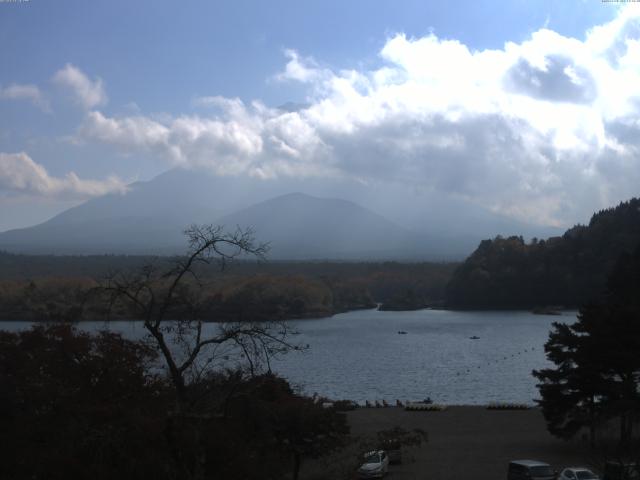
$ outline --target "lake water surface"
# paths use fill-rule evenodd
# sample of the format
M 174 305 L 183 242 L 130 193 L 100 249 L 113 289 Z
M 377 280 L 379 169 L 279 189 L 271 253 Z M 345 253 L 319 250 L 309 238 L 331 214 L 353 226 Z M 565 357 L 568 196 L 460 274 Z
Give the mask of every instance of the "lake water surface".
M 271 367 L 307 394 L 316 393 L 334 399 L 351 399 L 363 404 L 365 400 L 419 400 L 429 396 L 437 403 L 456 404 L 486 404 L 492 402 L 515 402 L 531 404 L 538 394 L 530 371 L 548 366 L 543 349 L 552 321 L 570 323 L 575 320 L 575 312 L 565 312 L 563 316 L 547 316 L 518 311 L 464 311 L 424 310 L 409 312 L 383 312 L 375 310 L 363 310 L 341 314 L 328 318 L 292 321 L 292 325 L 300 333 L 294 337 L 297 344 L 309 344 L 309 350 L 302 352 L 292 352 L 274 361 Z M 105 327 L 122 333 L 129 338 L 141 338 L 145 333 L 140 322 L 82 322 L 80 329 L 97 330 Z M 29 324 L 21 322 L 1 322 L 0 328 L 10 330 L 28 328 Z M 208 324 L 208 328 L 215 328 L 215 324 Z

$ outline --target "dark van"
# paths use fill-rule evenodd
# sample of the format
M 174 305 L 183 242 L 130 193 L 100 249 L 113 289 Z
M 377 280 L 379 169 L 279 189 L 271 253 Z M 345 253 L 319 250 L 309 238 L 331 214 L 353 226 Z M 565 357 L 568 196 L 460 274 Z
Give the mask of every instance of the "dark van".
M 534 460 L 516 460 L 509 463 L 507 480 L 556 480 L 556 473 L 549 464 Z

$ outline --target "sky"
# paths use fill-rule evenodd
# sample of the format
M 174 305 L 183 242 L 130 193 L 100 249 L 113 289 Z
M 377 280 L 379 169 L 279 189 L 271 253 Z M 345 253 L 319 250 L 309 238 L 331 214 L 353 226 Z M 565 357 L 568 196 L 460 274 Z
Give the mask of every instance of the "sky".
M 422 189 L 468 201 L 512 218 L 545 225 L 570 226 L 600 209 L 637 195 L 640 182 L 640 4 L 581 0 L 527 0 L 435 2 L 423 0 L 356 0 L 184 1 L 87 1 L 1 0 L 0 13 L 0 231 L 38 223 L 71 206 L 106 193 L 125 194 L 130 183 L 148 179 L 174 167 L 204 169 L 217 175 L 249 176 L 262 179 L 327 178 Z

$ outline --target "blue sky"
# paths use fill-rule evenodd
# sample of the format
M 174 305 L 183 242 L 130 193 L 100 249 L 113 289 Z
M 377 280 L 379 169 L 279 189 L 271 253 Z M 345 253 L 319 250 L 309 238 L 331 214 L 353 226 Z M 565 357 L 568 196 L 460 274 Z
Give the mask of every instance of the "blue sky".
M 432 32 L 441 38 L 456 39 L 474 49 L 499 48 L 507 41 L 521 41 L 544 25 L 567 36 L 584 37 L 585 29 L 613 18 L 615 8 L 595 1 L 542 1 L 520 0 L 485 2 L 380 1 L 360 0 L 346 2 L 321 0 L 255 1 L 244 0 L 199 2 L 125 1 L 97 2 L 76 1 L 50 2 L 32 0 L 25 3 L 2 5 L 0 12 L 0 38 L 5 46 L 0 57 L 3 66 L 0 78 L 3 84 L 14 82 L 29 83 L 47 78 L 67 62 L 77 65 L 89 74 L 100 75 L 108 84 L 110 97 L 116 106 L 134 101 L 145 110 L 182 111 L 194 95 L 219 95 L 247 100 L 258 98 L 279 105 L 303 94 L 273 85 L 267 79 L 282 68 L 284 48 L 292 48 L 305 55 L 310 55 L 334 68 L 351 68 L 355 65 L 379 63 L 377 55 L 388 36 L 400 32 L 412 37 L 420 37 Z
M 616 184 L 617 172 L 638 170 L 620 133 L 631 128 L 635 91 L 624 92 L 624 98 L 603 96 L 614 75 L 630 79 L 635 66 L 614 67 L 614 74 L 600 67 L 600 59 L 610 57 L 621 37 L 625 49 L 612 62 L 635 62 L 627 40 L 637 38 L 637 18 L 630 14 L 595 40 L 587 41 L 591 27 L 613 23 L 622 14 L 620 5 L 595 1 L 497 1 L 493 2 L 365 1 L 246 1 L 185 2 L 119 1 L 103 2 L 31 0 L 0 5 L 0 230 L 42 221 L 54 213 L 93 196 L 126 189 L 125 184 L 138 179 L 144 180 L 175 166 L 208 168 L 218 175 L 289 176 L 351 176 L 367 181 L 411 182 L 416 177 L 422 186 L 469 199 L 501 213 L 553 224 L 569 223 L 584 210 L 632 193 L 631 186 Z M 568 98 L 558 97 L 563 78 L 551 77 L 552 65 L 577 86 L 592 80 L 599 95 L 584 97 L 599 121 L 570 131 L 545 129 L 541 118 L 556 110 L 569 120 L 586 116 L 567 107 Z M 528 141 L 521 151 L 509 147 L 503 154 L 515 156 L 513 164 L 501 165 L 481 179 L 467 178 L 469 151 L 478 151 L 477 142 L 494 153 L 496 140 L 486 140 L 491 122 L 498 122 L 516 138 Z M 467 93 L 451 96 L 446 105 L 434 107 L 446 76 L 448 48 L 455 43 L 467 52 L 451 47 L 458 74 L 475 78 L 471 85 L 451 85 Z M 422 138 L 439 137 L 427 145 L 398 140 L 409 126 Z M 574 157 L 596 141 L 601 153 L 578 164 Z M 481 84 L 492 105 L 477 105 L 469 89 Z M 291 113 L 267 111 L 290 101 L 310 107 Z M 441 78 L 427 78 L 418 66 L 421 61 L 446 74 Z M 356 152 L 384 152 L 384 158 L 350 162 Z M 396 140 L 406 161 L 389 173 Z M 415 110 L 405 100 L 410 88 L 419 89 Z M 586 183 L 568 187 L 578 168 Z M 475 53 L 495 51 L 505 58 L 498 60 L 488 54 L 471 60 Z M 549 161 L 541 167 L 531 148 Z M 529 173 L 505 177 L 510 169 Z M 497 73 L 489 78 L 482 71 L 495 68 Z M 523 107 L 531 113 L 514 120 Z M 542 29 L 557 36 L 537 35 Z M 534 52 L 543 51 L 542 65 Z M 502 197 L 485 193 L 498 189 Z

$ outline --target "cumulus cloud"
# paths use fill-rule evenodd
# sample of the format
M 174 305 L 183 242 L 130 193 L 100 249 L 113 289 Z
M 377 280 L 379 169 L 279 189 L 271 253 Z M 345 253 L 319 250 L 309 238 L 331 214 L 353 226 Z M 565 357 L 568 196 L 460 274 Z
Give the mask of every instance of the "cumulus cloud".
M 0 99 L 9 100 L 25 100 L 29 101 L 34 105 L 46 112 L 50 111 L 50 107 L 49 103 L 37 86 L 30 84 L 12 84 L 6 87 L 0 86 Z
M 566 37 L 543 27 L 521 43 L 510 42 L 495 50 L 473 50 L 457 40 L 440 38 L 433 34 L 418 39 L 399 34 L 389 38 L 379 53 L 381 65 L 374 70 L 330 70 L 290 49 L 285 52 L 288 60 L 278 82 L 300 82 L 310 89 L 306 105 L 298 109 L 271 109 L 259 102 L 247 104 L 238 99 L 202 97 L 194 103 L 216 109 L 209 115 L 184 115 L 161 120 L 143 116 L 109 117 L 98 111 L 89 112 L 77 136 L 112 144 L 126 150 L 141 149 L 156 152 L 175 165 L 208 166 L 220 174 L 248 174 L 262 177 L 287 176 L 337 176 L 402 184 L 466 198 L 493 210 L 526 220 L 552 224 L 566 224 L 596 209 L 637 194 L 640 181 L 640 9 L 631 5 L 610 22 L 587 31 L 583 40 Z
M 505 80 L 514 93 L 523 93 L 534 98 L 556 102 L 591 103 L 596 97 L 596 85 L 588 70 L 582 67 L 577 67 L 570 58 L 557 55 L 548 55 L 542 68 L 534 66 L 524 59 L 519 60 L 507 73 Z
M 74 65 L 66 63 L 65 67 L 56 72 L 52 79 L 54 83 L 63 87 L 70 89 L 78 103 L 85 108 L 89 109 L 106 104 L 108 99 L 101 79 L 97 78 L 92 81 L 87 75 Z
M 289 60 L 286 65 L 285 70 L 275 76 L 275 80 L 293 80 L 305 83 L 312 83 L 325 78 L 332 76 L 332 72 L 320 69 L 313 58 L 301 58 L 297 51 L 290 49 L 285 49 L 284 54 Z
M 61 178 L 50 175 L 44 167 L 36 162 L 24 152 L 18 153 L 0 153 L 0 192 L 19 193 L 30 196 L 72 198 L 82 199 L 116 192 L 124 193 L 127 188 L 124 182 L 115 176 L 110 177 L 104 180 L 88 180 L 79 178 L 74 172 L 70 172 Z

